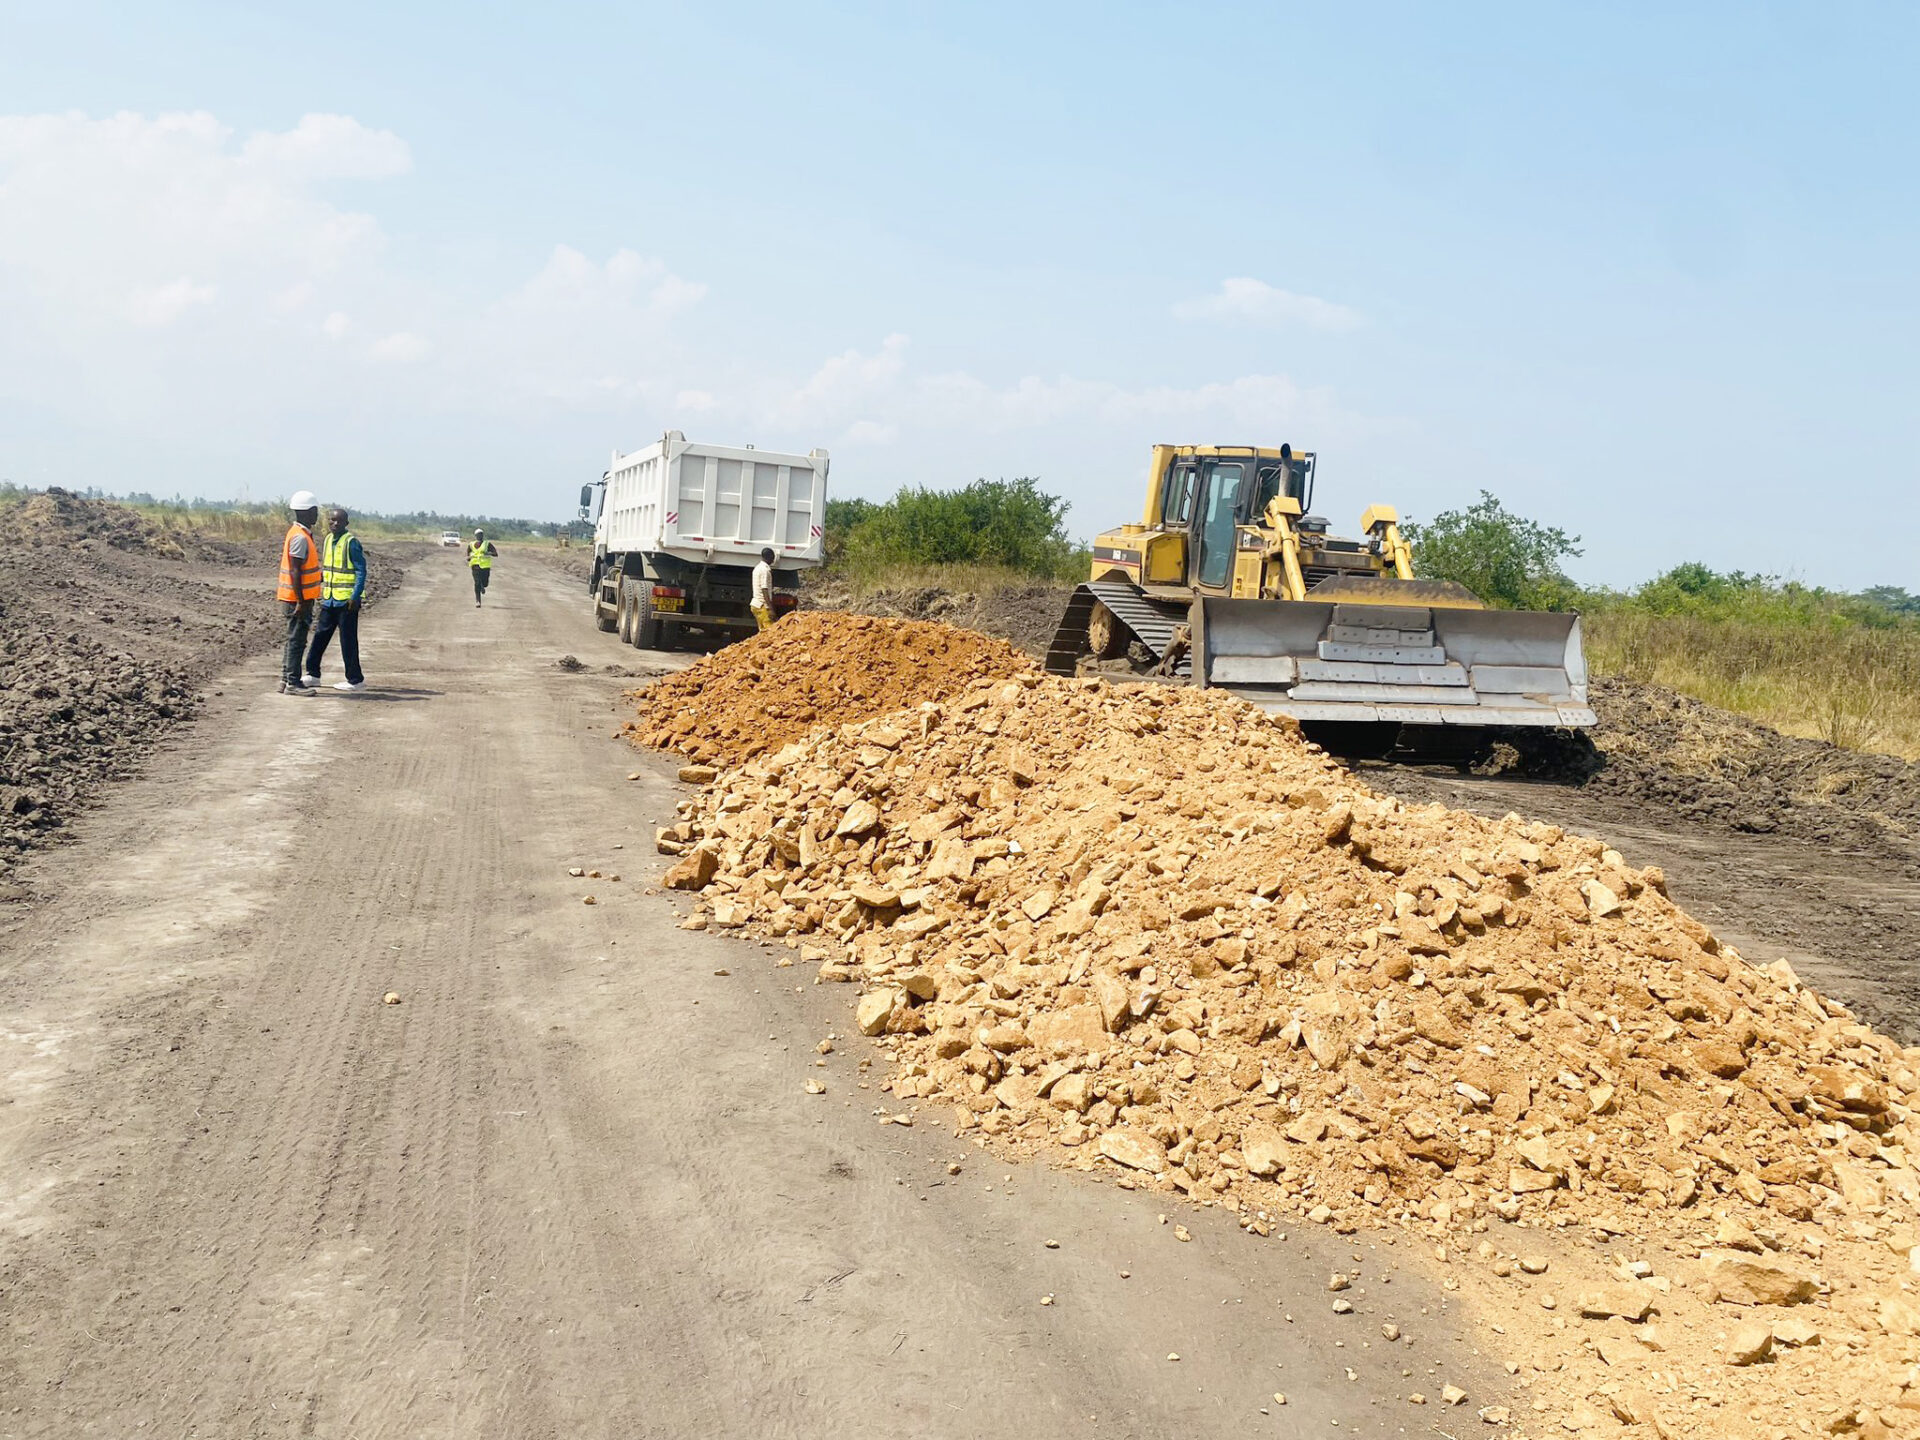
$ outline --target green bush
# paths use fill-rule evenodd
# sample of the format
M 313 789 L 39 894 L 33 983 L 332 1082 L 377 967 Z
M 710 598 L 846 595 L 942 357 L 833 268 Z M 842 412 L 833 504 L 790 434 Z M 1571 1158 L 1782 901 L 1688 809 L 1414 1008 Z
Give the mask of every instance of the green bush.
M 1580 538 L 1510 513 L 1492 493 L 1482 491 L 1480 502 L 1463 511 L 1443 511 L 1425 524 L 1408 523 L 1401 528 L 1413 547 L 1415 574 L 1422 578 L 1452 580 L 1467 587 L 1487 604 L 1502 608 L 1549 610 L 1573 609 L 1580 591 L 1560 568 L 1564 558 L 1581 555 Z
M 1039 578 L 1081 578 L 1085 572 L 1085 551 L 1071 542 L 1064 527 L 1068 501 L 1041 491 L 1034 477 L 1022 477 L 1009 481 L 978 480 L 960 490 L 944 491 L 906 486 L 884 505 L 861 501 L 830 501 L 827 522 L 829 559 L 842 559 L 849 570 L 869 574 L 887 568 L 964 565 L 999 567 Z

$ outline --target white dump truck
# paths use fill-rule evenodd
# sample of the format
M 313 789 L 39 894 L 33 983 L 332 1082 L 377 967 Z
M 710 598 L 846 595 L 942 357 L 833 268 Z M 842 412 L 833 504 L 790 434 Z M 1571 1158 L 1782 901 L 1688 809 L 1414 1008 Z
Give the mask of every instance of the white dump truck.
M 596 491 L 600 491 L 590 589 L 598 627 L 640 648 L 659 648 L 690 631 L 726 643 L 756 629 L 750 609 L 751 572 L 765 548 L 775 552 L 773 606 L 777 614 L 794 608 L 800 571 L 822 563 L 828 454 L 820 449 L 801 455 L 690 442 L 676 429 L 644 449 L 625 455 L 617 453 L 599 483 L 582 487 L 581 509 L 592 517 Z

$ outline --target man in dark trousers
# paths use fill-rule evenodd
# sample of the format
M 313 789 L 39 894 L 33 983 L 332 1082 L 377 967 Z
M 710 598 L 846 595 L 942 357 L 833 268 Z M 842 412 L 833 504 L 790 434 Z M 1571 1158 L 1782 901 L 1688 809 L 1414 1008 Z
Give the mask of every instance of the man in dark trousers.
M 338 629 L 345 679 L 332 688 L 351 693 L 366 688 L 359 655 L 357 624 L 367 579 L 367 569 L 363 546 L 348 528 L 349 518 L 345 510 L 337 507 L 329 513 L 329 529 L 321 544 L 321 586 L 318 619 L 307 654 L 305 683 L 311 687 L 321 684 L 320 668 L 331 637 Z
M 488 586 L 493 559 L 497 557 L 497 550 L 494 544 L 486 540 L 483 529 L 475 528 L 473 544 L 469 545 L 467 561 L 472 574 L 476 607 L 481 605 L 483 595 Z
M 298 491 L 288 500 L 293 519 L 285 536 L 280 561 L 277 597 L 287 626 L 279 693 L 310 697 L 314 691 L 302 683 L 301 666 L 320 586 L 320 565 L 318 551 L 311 528 L 318 518 L 317 498 L 309 491 Z

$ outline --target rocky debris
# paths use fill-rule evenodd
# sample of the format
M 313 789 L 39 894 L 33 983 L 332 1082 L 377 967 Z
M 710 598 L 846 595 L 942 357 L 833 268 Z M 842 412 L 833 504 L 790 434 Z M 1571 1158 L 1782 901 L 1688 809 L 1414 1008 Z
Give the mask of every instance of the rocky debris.
M 1668 899 L 1663 875 L 1553 826 L 1408 804 L 1376 794 L 1278 720 L 1217 692 L 1017 673 L 805 737 L 731 767 L 681 808 L 686 841 L 716 857 L 702 904 L 741 912 L 765 935 L 807 945 L 863 986 L 858 1020 L 890 1053 L 895 1093 L 947 1105 L 960 1132 L 1250 1216 L 1294 1213 L 1344 1232 L 1386 1224 L 1482 1234 L 1492 1222 L 1556 1232 L 1578 1225 L 1598 1244 L 1653 1246 L 1699 1231 L 1704 1256 L 1674 1283 L 1637 1255 L 1567 1280 L 1577 1314 L 1552 1326 L 1608 1326 L 1602 1368 L 1634 1370 L 1665 1345 L 1648 1320 L 1685 1311 L 1684 1337 L 1717 1305 L 1777 1307 L 1826 1295 L 1843 1267 L 1853 1287 L 1882 1288 L 1907 1267 L 1886 1241 L 1918 1225 L 1920 1052 L 1905 1050 L 1801 983 L 1785 963 L 1754 968 Z M 1920 1333 L 1920 1305 L 1888 1293 L 1872 1313 L 1849 1302 L 1858 1361 L 1804 1381 L 1824 1394 L 1881 1392 L 1877 1365 L 1902 1363 L 1876 1336 Z M 1490 1294 L 1554 1308 L 1529 1287 L 1549 1258 L 1487 1244 L 1472 1259 Z M 682 748 L 736 733 L 758 703 L 740 696 L 739 712 L 707 711 L 669 737 Z
M 636 693 L 638 716 L 627 728 L 643 745 L 684 753 L 697 762 L 736 762 L 779 747 L 820 727 L 883 714 L 926 700 L 941 700 L 983 678 L 1029 671 L 1032 663 L 1006 643 L 944 625 L 824 612 L 798 612 L 764 632 L 722 650 L 677 675 L 662 679 Z M 884 747 L 892 733 L 876 729 L 871 744 Z

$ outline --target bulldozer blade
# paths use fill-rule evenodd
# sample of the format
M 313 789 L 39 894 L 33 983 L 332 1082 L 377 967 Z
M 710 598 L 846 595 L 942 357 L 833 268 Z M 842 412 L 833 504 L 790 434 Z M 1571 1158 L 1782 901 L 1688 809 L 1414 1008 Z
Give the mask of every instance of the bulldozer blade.
M 1195 598 L 1189 614 L 1194 672 L 1202 686 L 1227 689 L 1267 709 L 1305 721 L 1494 727 L 1520 726 L 1582 728 L 1598 723 L 1589 702 L 1579 617 L 1573 613 L 1500 611 L 1418 601 L 1403 583 L 1371 588 L 1366 598 L 1289 601 Z

